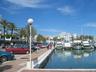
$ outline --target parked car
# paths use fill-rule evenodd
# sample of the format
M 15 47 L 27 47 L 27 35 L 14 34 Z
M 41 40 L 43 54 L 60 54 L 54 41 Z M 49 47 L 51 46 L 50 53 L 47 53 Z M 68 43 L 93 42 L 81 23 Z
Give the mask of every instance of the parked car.
M 31 50 L 34 51 L 40 48 L 36 45 L 32 43 L 31 46 Z M 26 48 L 30 48 L 29 45 L 30 44 L 20 44 L 24 46 L 21 47 Z
M 35 51 L 41 49 L 36 45 L 32 44 L 31 47 L 32 47 L 32 51 Z
M 2 64 L 2 57 L 0 55 L 0 64 Z
M 40 49 L 44 48 L 47 48 L 47 46 L 42 43 L 37 43 L 37 47 L 42 48 Z
M 16 45 L 6 48 L 5 49 L 6 53 L 7 52 L 18 54 L 22 54 L 29 53 L 30 49 L 29 51 L 29 47 L 23 44 L 24 45 L 20 44 L 16 44 Z
M 0 51 L 0 60 L 3 62 L 10 60 L 13 60 L 14 58 L 14 54 L 8 52 L 2 51 Z

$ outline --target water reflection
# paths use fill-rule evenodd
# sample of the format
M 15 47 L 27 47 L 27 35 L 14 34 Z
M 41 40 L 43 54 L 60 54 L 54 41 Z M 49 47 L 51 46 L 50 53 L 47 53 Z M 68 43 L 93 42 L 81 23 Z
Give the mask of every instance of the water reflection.
M 89 55 L 89 53 L 84 53 L 83 55 L 84 57 L 88 57 Z
M 87 57 L 91 55 L 95 50 L 96 49 L 84 49 L 82 50 L 71 50 L 72 52 L 72 56 L 73 54 L 74 58 L 78 58 Z
M 62 57 L 66 57 L 73 56 L 73 58 L 78 59 L 78 58 L 87 57 L 91 55 L 95 50 L 96 49 L 84 49 L 82 50 L 55 50 L 55 52 L 54 52 L 57 56 Z
M 71 56 L 71 50 L 55 50 L 55 54 L 57 54 L 59 56 L 64 57 Z
M 96 68 L 96 62 L 95 64 L 96 60 L 96 50 L 94 49 L 85 49 L 81 50 L 55 50 L 52 55 L 49 59 L 48 63 L 46 64 L 45 68 L 54 68 L 67 69 L 74 68 L 77 69 L 75 68 L 80 69 L 82 68 L 85 69 L 83 68 L 88 69 L 92 69 Z

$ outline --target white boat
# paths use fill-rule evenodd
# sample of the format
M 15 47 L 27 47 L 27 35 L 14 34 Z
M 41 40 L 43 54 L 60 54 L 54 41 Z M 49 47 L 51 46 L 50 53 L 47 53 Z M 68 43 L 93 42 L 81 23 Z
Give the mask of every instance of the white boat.
M 90 49 L 95 47 L 90 43 L 90 42 L 86 40 L 87 41 L 82 41 L 82 47 L 85 49 Z
M 57 42 L 55 46 L 56 49 L 63 49 L 63 45 L 62 42 Z
M 73 43 L 77 43 L 75 44 L 80 43 L 81 43 L 81 40 L 74 40 Z
M 74 40 L 73 43 L 73 49 L 78 49 L 76 50 L 82 49 L 81 44 L 81 40 Z
M 68 41 L 66 42 L 64 42 L 64 48 L 67 49 L 71 48 L 72 47 L 72 43 Z

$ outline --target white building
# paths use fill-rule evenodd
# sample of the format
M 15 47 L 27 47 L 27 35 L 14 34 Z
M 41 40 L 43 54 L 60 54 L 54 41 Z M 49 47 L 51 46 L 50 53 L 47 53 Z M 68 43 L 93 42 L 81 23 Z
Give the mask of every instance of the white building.
M 73 34 L 73 38 L 76 39 L 77 39 L 78 35 L 77 34 Z
M 71 41 L 72 39 L 72 34 L 70 33 L 65 32 L 61 32 L 58 36 L 58 38 L 62 38 L 60 39 L 64 38 L 65 41 Z

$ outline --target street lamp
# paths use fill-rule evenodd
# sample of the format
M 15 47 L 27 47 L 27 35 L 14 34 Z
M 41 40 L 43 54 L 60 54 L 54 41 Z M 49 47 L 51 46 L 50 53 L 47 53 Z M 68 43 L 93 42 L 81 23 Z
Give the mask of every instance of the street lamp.
M 31 36 L 32 38 L 31 32 L 31 28 L 33 21 L 32 17 L 31 19 L 30 17 L 27 21 L 28 24 L 30 29 L 30 33 L 29 37 L 30 43 L 29 41 L 30 53 L 29 57 L 30 61 L 29 59 L 30 63 L 29 61 L 30 66 L 29 64 L 31 70 L 32 66 L 31 58 L 32 60 L 31 56 L 32 58 L 31 53 L 31 44 L 32 40 Z

